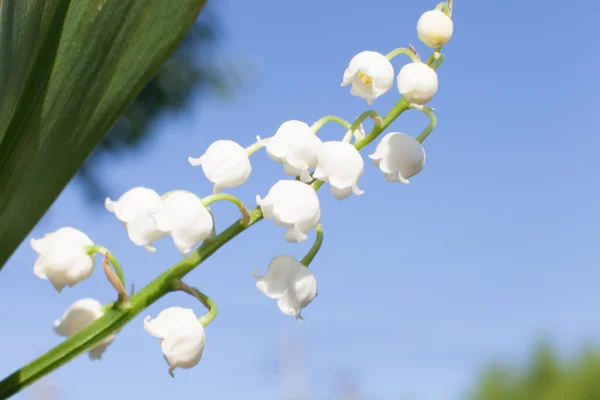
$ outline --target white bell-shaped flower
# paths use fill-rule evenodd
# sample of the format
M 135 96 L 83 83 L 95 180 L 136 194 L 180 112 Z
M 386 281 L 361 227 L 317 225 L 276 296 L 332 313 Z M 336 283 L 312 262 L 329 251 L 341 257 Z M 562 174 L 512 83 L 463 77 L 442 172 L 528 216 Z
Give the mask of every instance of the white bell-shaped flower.
M 245 149 L 236 142 L 229 140 L 217 140 L 209 146 L 203 155 L 198 158 L 188 157 L 189 163 L 193 166 L 201 165 L 204 173 L 208 180 L 214 184 L 213 192 L 218 193 L 223 188 L 233 188 L 241 185 L 247 181 L 252 169 L 248 155 Z
M 260 206 L 265 219 L 272 219 L 276 225 L 289 228 L 284 235 L 287 242 L 301 242 L 307 239 L 306 231 L 307 232 L 314 228 L 319 224 L 321 215 L 319 199 L 315 191 L 311 186 L 296 180 L 280 180 L 270 189 L 266 197 L 263 200 L 258 194 L 256 197 L 256 203 Z
M 424 13 L 419 19 L 417 25 L 417 30 L 418 36 L 423 43 L 432 48 L 437 48 L 449 42 L 452 36 L 454 28 L 452 19 L 448 15 L 441 11 L 437 10 L 431 10 Z
M 127 230 L 130 239 L 135 245 L 142 246 L 149 252 L 155 252 L 156 250 L 152 245 L 153 242 L 167 235 L 167 232 L 159 230 L 150 215 L 150 210 L 160 207 L 161 203 L 161 199 L 158 193 L 153 190 L 143 187 L 136 187 L 126 192 L 116 201 L 106 198 L 105 202 L 105 206 L 108 211 L 114 213 L 117 218 L 123 223 Z
M 296 120 L 291 120 L 283 123 L 278 129 L 273 137 L 268 140 L 266 147 L 266 151 L 270 158 L 274 161 L 282 164 L 286 174 L 290 176 L 299 176 L 303 182 L 310 182 L 311 178 L 309 174 L 309 170 L 315 167 L 317 162 L 317 154 L 322 142 L 313 132 L 309 125 L 304 122 Z
M 192 193 L 184 191 L 174 191 L 166 196 L 159 208 L 152 211 L 152 217 L 158 229 L 169 233 L 172 237 L 175 245 L 182 253 L 186 254 L 190 252 L 200 243 L 211 236 L 213 229 L 213 220 L 210 213 L 199 198 Z
M 63 227 L 54 232 L 46 234 L 42 239 L 31 239 L 30 245 L 39 255 L 34 265 L 34 274 L 40 278 L 49 280 L 55 289 L 60 293 L 65 286 L 72 286 L 81 281 L 89 277 L 93 271 L 94 265 L 94 255 L 89 255 L 86 250 L 86 247 L 93 245 L 93 241 L 84 233 L 76 229 L 69 227 Z
M 421 145 L 415 138 L 400 132 L 393 132 L 384 136 L 376 148 L 375 153 L 369 156 L 384 174 L 388 182 L 400 182 L 406 184 L 410 183 L 408 179 L 421 171 L 425 165 L 426 157 L 425 152 Z
M 366 99 L 368 104 L 373 104 L 375 99 L 387 92 L 393 87 L 394 75 L 394 70 L 392 64 L 383 54 L 372 51 L 363 51 L 354 56 L 351 60 L 343 75 L 343 80 L 341 86 L 351 85 L 351 94 Z
M 61 336 L 69 337 L 86 327 L 99 318 L 103 316 L 104 313 L 102 304 L 96 300 L 91 298 L 85 298 L 75 302 L 69 307 L 60 320 L 54 321 L 54 332 Z M 108 345 L 113 342 L 115 336 L 114 334 L 107 337 L 97 345 L 89 350 L 89 356 L 92 360 L 101 359 L 103 353 Z
M 296 316 L 296 318 L 301 319 L 301 310 L 307 306 L 317 295 L 317 282 L 312 272 L 293 257 L 288 255 L 281 255 L 274 258 L 269 265 L 266 274 L 262 276 L 257 276 L 258 269 L 253 270 L 253 274 L 257 281 L 256 285 L 258 289 L 270 298 L 277 299 L 278 306 L 284 314 Z
M 324 142 L 319 154 L 317 167 L 313 175 L 316 178 L 330 183 L 330 188 L 332 193 L 336 198 L 341 200 L 347 198 L 353 193 L 361 196 L 364 192 L 357 185 L 358 182 L 364 171 L 364 161 L 357 149 L 349 143 L 334 141 Z
M 189 369 L 196 365 L 201 359 L 203 353 L 205 342 L 205 332 L 204 328 L 192 310 L 177 306 L 168 308 L 160 312 L 156 318 L 152 319 L 148 315 L 144 321 L 144 329 L 151 335 L 161 339 L 161 347 L 165 358 L 169 366 L 169 375 L 174 376 L 173 372 L 175 368 Z
M 405 65 L 401 70 L 397 78 L 397 84 L 399 92 L 411 103 L 423 105 L 430 101 L 438 89 L 438 79 L 436 71 L 426 64 L 421 62 L 414 62 Z

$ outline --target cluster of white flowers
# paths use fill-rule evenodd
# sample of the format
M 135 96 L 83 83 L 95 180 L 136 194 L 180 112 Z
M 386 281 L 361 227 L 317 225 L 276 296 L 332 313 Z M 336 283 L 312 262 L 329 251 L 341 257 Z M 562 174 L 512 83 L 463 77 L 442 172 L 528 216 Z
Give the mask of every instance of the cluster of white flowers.
M 308 233 L 320 224 L 321 210 L 315 184 L 329 183 L 331 194 L 340 200 L 365 193 L 357 186 L 364 172 L 364 161 L 355 145 L 367 139 L 361 123 L 354 132 L 348 131 L 344 140 L 323 142 L 318 136 L 315 128 L 302 121 L 290 120 L 281 124 L 272 137 L 258 141 L 247 149 L 232 140 L 218 140 L 211 144 L 200 157 L 187 159 L 192 166 L 201 166 L 205 176 L 213 185 L 213 197 L 223 189 L 237 187 L 247 182 L 252 170 L 250 155 L 263 146 L 270 159 L 282 165 L 283 171 L 289 178 L 277 181 L 263 198 L 256 194 L 256 202 L 264 218 L 287 229 L 284 235 L 286 241 L 296 243 L 305 242 Z M 116 200 L 106 199 L 105 206 L 124 226 L 131 241 L 152 253 L 156 251 L 153 243 L 166 236 L 170 236 L 178 250 L 186 256 L 214 233 L 214 220 L 203 199 L 190 192 L 177 190 L 161 195 L 147 187 L 136 187 L 124 193 Z M 342 86 L 351 85 L 350 94 L 364 98 L 369 105 L 391 89 L 395 79 L 400 93 L 412 107 L 419 108 L 430 101 L 438 90 L 438 76 L 431 66 L 418 60 L 404 65 L 395 78 L 393 66 L 387 56 L 373 51 L 363 51 L 354 56 L 343 74 Z M 49 280 L 58 292 L 89 277 L 94 267 L 94 252 L 89 250 L 94 242 L 85 234 L 71 227 L 64 227 L 30 243 L 39 256 L 33 268 L 38 277 Z M 192 310 L 178 307 L 164 309 L 155 319 L 145 318 L 144 328 L 150 334 L 161 339 L 161 347 L 172 374 L 175 368 L 189 368 L 200 362 L 205 342 L 204 326 Z M 317 282 L 309 267 L 288 254 L 273 257 L 264 276 L 256 276 L 258 269 L 253 270 L 258 290 L 276 301 L 282 313 L 301 319 L 301 311 L 317 296 Z M 405 133 L 392 132 L 383 137 L 370 157 L 388 181 L 404 183 L 423 169 L 426 157 L 420 142 Z M 104 315 L 104 307 L 96 300 L 87 298 L 75 302 L 55 325 L 56 334 L 70 336 Z M 442 11 L 433 10 L 424 13 L 417 23 L 418 36 L 426 45 L 437 49 L 450 40 L 454 29 L 451 18 Z M 114 338 L 114 334 L 90 350 L 90 358 L 97 359 Z

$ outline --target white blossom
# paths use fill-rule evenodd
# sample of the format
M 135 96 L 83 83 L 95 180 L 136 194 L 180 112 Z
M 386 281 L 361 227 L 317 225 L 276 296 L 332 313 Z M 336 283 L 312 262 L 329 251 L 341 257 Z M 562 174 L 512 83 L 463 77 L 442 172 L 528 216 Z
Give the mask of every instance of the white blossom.
M 417 30 L 418 36 L 423 43 L 432 48 L 437 48 L 449 42 L 453 34 L 454 27 L 452 19 L 448 15 L 441 11 L 437 10 L 431 10 L 424 13 L 419 19 L 417 25 Z
M 234 141 L 228 140 L 217 140 L 209 146 L 204 154 L 198 158 L 188 157 L 189 163 L 193 166 L 201 165 L 204 173 L 208 180 L 214 184 L 213 192 L 218 193 L 223 188 L 233 188 L 241 185 L 246 182 L 252 170 L 248 154 L 244 148 Z
M 154 190 L 143 187 L 135 187 L 126 192 L 116 201 L 106 198 L 105 202 L 105 206 L 107 210 L 115 214 L 118 220 L 122 222 L 126 228 L 130 239 L 133 243 L 139 246 L 143 246 L 149 252 L 155 252 L 156 250 L 152 245 L 153 242 L 167 235 L 167 232 L 159 230 L 150 215 L 150 210 L 161 207 L 161 198 Z
M 309 125 L 304 122 L 296 120 L 291 120 L 283 123 L 278 129 L 273 137 L 268 140 L 266 147 L 266 151 L 270 158 L 274 161 L 282 164 L 286 174 L 290 176 L 299 176 L 303 182 L 310 182 L 311 178 L 309 174 L 309 170 L 315 167 L 317 162 L 317 153 L 322 143 L 318 136 L 314 134 Z
M 204 328 L 192 310 L 177 306 L 168 308 L 160 312 L 156 318 L 152 319 L 148 315 L 144 320 L 144 329 L 151 335 L 161 339 L 161 348 L 165 358 L 169 366 L 169 375 L 174 376 L 173 372 L 175 368 L 189 369 L 196 365 L 201 359 L 203 353 L 205 342 L 205 332 Z
M 314 228 L 319 224 L 321 215 L 319 199 L 315 191 L 311 186 L 296 180 L 280 180 L 270 189 L 266 197 L 263 200 L 258 194 L 256 197 L 256 203 L 260 206 L 265 219 L 272 219 L 276 225 L 289 228 L 284 235 L 287 242 L 301 242 L 307 239 L 306 231 L 307 232 Z
M 54 331 L 59 335 L 69 337 L 86 327 L 96 320 L 104 315 L 103 306 L 100 302 L 92 298 L 85 298 L 75 302 L 69 307 L 60 320 L 54 321 Z M 89 350 L 89 356 L 92 360 L 101 359 L 103 353 L 108 345 L 113 342 L 115 336 L 114 334 L 105 338 L 97 345 Z
M 343 80 L 341 86 L 351 85 L 351 94 L 366 99 L 367 103 L 371 104 L 379 97 L 391 89 L 393 85 L 394 75 L 394 70 L 390 61 L 382 54 L 372 51 L 363 51 L 354 56 L 351 60 L 343 75 Z
M 271 299 L 277 299 L 277 305 L 284 314 L 297 316 L 295 318 L 302 319 L 301 310 L 307 306 L 317 295 L 317 282 L 312 272 L 293 257 L 288 255 L 281 255 L 274 258 L 269 265 L 266 274 L 262 276 L 257 276 L 258 268 L 252 272 L 256 279 L 256 285 L 258 289 Z
M 86 250 L 86 247 L 93 245 L 92 240 L 84 233 L 76 229 L 69 227 L 63 227 L 54 232 L 46 234 L 42 239 L 31 239 L 30 245 L 39 255 L 34 265 L 34 274 L 40 278 L 48 280 L 59 293 L 66 286 L 72 286 L 81 281 L 89 277 L 93 271 L 95 258 L 93 254 L 89 255 Z
M 375 153 L 369 156 L 384 174 L 388 182 L 400 182 L 405 184 L 409 183 L 408 179 L 421 171 L 425 165 L 426 157 L 425 152 L 421 145 L 415 138 L 400 132 L 393 132 L 384 136 L 376 148 Z
M 358 182 L 364 171 L 364 162 L 358 150 L 352 144 L 336 141 L 324 142 L 319 154 L 317 167 L 313 175 L 316 178 L 330 183 L 330 188 L 332 193 L 336 198 L 341 200 L 347 198 L 353 193 L 361 196 L 364 192 L 357 186 Z
M 438 79 L 436 71 L 426 64 L 421 62 L 415 62 L 404 65 L 397 77 L 397 84 L 399 92 L 411 103 L 423 105 L 430 101 L 437 91 L 438 87 Z
M 211 214 L 203 204 L 201 199 L 192 193 L 185 191 L 174 191 L 166 196 L 159 208 L 152 210 L 152 217 L 158 229 L 162 231 L 167 232 L 171 235 L 175 245 L 184 254 L 189 253 L 200 243 L 211 236 L 213 229 L 213 220 Z

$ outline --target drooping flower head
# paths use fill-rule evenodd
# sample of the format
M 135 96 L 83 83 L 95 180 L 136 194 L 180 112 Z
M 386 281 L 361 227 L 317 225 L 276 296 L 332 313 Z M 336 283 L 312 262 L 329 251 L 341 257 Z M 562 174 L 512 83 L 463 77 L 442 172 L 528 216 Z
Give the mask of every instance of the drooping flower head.
M 394 70 L 390 61 L 382 54 L 372 51 L 363 51 L 354 56 L 345 70 L 341 86 L 351 85 L 351 94 L 365 99 L 369 105 L 374 103 L 375 99 L 392 89 L 394 78 Z
M 263 199 L 257 194 L 256 201 L 261 208 L 265 219 L 272 219 L 276 225 L 289 228 L 284 235 L 287 242 L 301 242 L 307 239 L 306 231 L 307 232 L 314 228 L 319 224 L 321 215 L 319 200 L 316 193 L 311 186 L 296 180 L 280 180 L 270 189 L 266 197 Z
M 436 10 L 431 10 L 424 13 L 419 19 L 417 25 L 417 34 L 421 41 L 431 48 L 437 48 L 449 42 L 453 34 L 454 27 L 452 19 L 442 11 Z
M 332 193 L 336 198 L 341 200 L 347 198 L 353 193 L 359 195 L 364 193 L 357 185 L 358 182 L 364 171 L 364 162 L 360 154 L 356 148 L 348 143 L 333 141 L 324 143 L 319 153 L 317 167 L 313 175 L 316 178 L 330 183 L 330 188 Z
M 174 191 L 164 198 L 160 207 L 151 211 L 153 219 L 158 229 L 167 232 L 171 235 L 175 245 L 183 254 L 187 254 L 203 241 L 211 236 L 213 229 L 213 220 L 211 214 L 203 204 L 201 199 L 192 193 L 185 191 Z
M 93 244 L 92 240 L 84 233 L 76 229 L 69 227 L 63 227 L 54 232 L 46 234 L 42 239 L 31 239 L 30 245 L 39 255 L 34 265 L 34 274 L 40 278 L 48 280 L 59 293 L 66 286 L 72 286 L 81 281 L 89 277 L 93 271 L 94 265 L 94 255 L 89 255 L 85 249 Z
M 204 173 L 208 180 L 214 184 L 213 192 L 217 193 L 223 188 L 233 188 L 241 185 L 246 182 L 252 170 L 248 154 L 244 148 L 234 141 L 228 140 L 217 140 L 209 146 L 204 154 L 198 158 L 188 158 L 189 163 L 193 166 L 201 165 Z
M 312 272 L 293 257 L 288 255 L 281 255 L 274 258 L 269 265 L 266 274 L 262 276 L 257 276 L 258 268 L 252 272 L 256 279 L 256 285 L 258 289 L 271 299 L 277 299 L 278 306 L 284 314 L 296 316 L 296 318 L 301 319 L 301 310 L 307 306 L 317 295 L 317 282 Z
M 436 71 L 426 64 L 421 62 L 412 62 L 403 67 L 397 77 L 397 84 L 399 92 L 411 103 L 419 105 L 423 105 L 430 101 L 437 91 L 438 87 L 438 79 Z
M 152 319 L 148 315 L 144 320 L 144 329 L 151 335 L 161 339 L 161 348 L 165 358 L 169 366 L 169 375 L 174 376 L 174 369 L 177 368 L 189 369 L 198 364 L 202 356 L 205 344 L 205 332 L 204 328 L 192 310 L 177 306 L 168 308 L 160 312 L 156 318 Z
M 135 187 L 126 192 L 116 201 L 106 198 L 105 203 L 106 209 L 111 212 L 123 223 L 127 230 L 130 239 L 135 245 L 142 246 L 149 252 L 155 252 L 156 250 L 152 245 L 153 242 L 167 235 L 167 232 L 158 229 L 150 215 L 150 211 L 161 206 L 161 198 L 154 190 L 143 187 Z
M 61 336 L 69 337 L 83 329 L 99 318 L 103 316 L 104 313 L 102 304 L 96 300 L 91 298 L 84 298 L 73 303 L 63 315 L 61 319 L 54 322 L 54 329 L 55 333 Z M 97 345 L 89 350 L 89 356 L 92 360 L 101 359 L 103 353 L 109 344 L 113 342 L 115 336 L 114 334 L 107 337 Z
M 384 174 L 388 182 L 400 182 L 405 184 L 409 183 L 408 179 L 421 171 L 425 165 L 426 157 L 425 152 L 421 145 L 415 138 L 400 132 L 393 132 L 384 136 L 376 148 L 375 153 L 369 156 Z
M 313 132 L 311 128 L 305 123 L 297 120 L 291 120 L 283 123 L 278 129 L 273 137 L 268 140 L 266 148 L 266 152 L 272 160 L 282 164 L 286 174 L 290 176 L 299 176 L 304 183 L 310 182 L 311 178 L 309 174 L 309 170 L 315 167 L 317 162 L 317 154 L 322 142 Z

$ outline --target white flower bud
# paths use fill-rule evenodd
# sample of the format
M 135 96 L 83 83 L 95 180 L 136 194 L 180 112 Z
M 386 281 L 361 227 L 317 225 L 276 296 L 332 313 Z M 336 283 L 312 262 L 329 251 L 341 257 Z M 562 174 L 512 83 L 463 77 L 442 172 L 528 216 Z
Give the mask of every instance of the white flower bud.
M 414 104 L 423 105 L 430 101 L 437 91 L 438 87 L 438 82 L 437 73 L 431 67 L 424 63 L 420 62 L 415 62 L 404 65 L 397 77 L 397 85 L 400 92 L 409 102 Z
M 408 179 L 421 171 L 425 165 L 426 157 L 425 152 L 421 145 L 415 138 L 400 132 L 393 132 L 384 136 L 376 148 L 375 153 L 369 156 L 384 174 L 388 182 L 400 182 L 405 184 L 409 183 Z
M 144 320 L 144 329 L 151 335 L 161 339 L 161 348 L 165 358 L 169 366 L 169 375 L 174 376 L 173 372 L 175 368 L 189 369 L 198 364 L 201 359 L 203 353 L 205 342 L 205 332 L 204 328 L 192 310 L 177 306 L 168 308 L 160 312 L 156 318 L 152 320 L 148 315 Z
M 301 310 L 307 306 L 317 295 L 317 282 L 312 272 L 293 257 L 288 255 L 281 255 L 274 258 L 269 265 L 266 274 L 262 276 L 257 276 L 258 269 L 253 270 L 253 274 L 257 281 L 256 285 L 258 289 L 271 299 L 277 299 L 278 306 L 284 314 L 296 316 L 296 318 L 301 319 Z
M 108 211 L 114 213 L 117 218 L 123 223 L 127 230 L 130 239 L 135 245 L 142 246 L 149 252 L 155 252 L 156 250 L 152 245 L 153 242 L 167 235 L 167 232 L 159 230 L 150 215 L 151 210 L 160 207 L 161 203 L 161 199 L 156 191 L 143 187 L 135 187 L 126 192 L 116 201 L 106 198 L 105 202 L 105 206 Z
M 352 144 L 335 141 L 330 141 L 323 144 L 318 156 L 318 164 L 313 176 L 316 178 L 330 183 L 330 188 L 332 193 L 336 198 L 341 200 L 347 198 L 353 193 L 361 196 L 364 192 L 357 185 L 358 182 L 364 171 L 364 162 L 360 154 Z
M 314 228 L 319 224 L 321 215 L 319 199 L 315 191 L 311 186 L 295 180 L 279 180 L 270 190 L 266 197 L 263 200 L 258 194 L 256 197 L 256 203 L 260 206 L 265 219 L 272 219 L 276 225 L 289 228 L 284 235 L 287 242 L 301 242 L 307 239 L 306 231 L 307 232 Z
M 34 265 L 34 274 L 40 278 L 48 280 L 59 293 L 66 285 L 71 286 L 89 277 L 93 271 L 94 265 L 94 255 L 87 254 L 86 247 L 93 245 L 92 240 L 84 233 L 76 229 L 69 227 L 63 227 L 54 232 L 46 234 L 42 239 L 31 239 L 30 245 L 39 255 Z
M 306 123 L 296 120 L 291 120 L 283 123 L 278 129 L 273 137 L 268 140 L 266 147 L 266 151 L 270 158 L 275 162 L 282 163 L 285 173 L 290 176 L 300 176 L 301 180 L 306 183 L 312 181 L 308 171 L 315 167 L 317 162 L 317 153 L 322 143 L 318 137 Z
M 175 245 L 183 254 L 189 253 L 200 243 L 211 236 L 213 229 L 213 220 L 211 215 L 202 202 L 197 196 L 189 192 L 183 191 L 175 191 L 166 196 L 159 208 L 151 211 L 152 217 L 158 229 L 169 233 L 172 237 Z
M 85 298 L 75 302 L 69 307 L 60 320 L 54 321 L 54 331 L 59 335 L 69 337 L 83 329 L 99 318 L 103 316 L 104 313 L 102 304 L 96 300 L 91 298 Z M 107 337 L 97 345 L 89 350 L 89 356 L 92 360 L 101 359 L 103 353 L 108 345 L 113 342 L 115 336 L 114 334 Z
M 363 51 L 353 57 L 344 73 L 341 86 L 346 86 L 351 84 L 351 94 L 366 99 L 368 104 L 372 104 L 374 100 L 391 89 L 393 85 L 394 75 L 394 70 L 390 61 L 383 55 L 377 52 L 371 51 Z
M 437 48 L 449 42 L 453 34 L 453 22 L 451 18 L 443 12 L 438 10 L 431 10 L 424 13 L 419 19 L 417 25 L 417 30 L 418 36 L 423 43 L 432 48 Z
M 204 154 L 198 158 L 188 158 L 189 163 L 193 166 L 202 165 L 202 169 L 208 180 L 214 184 L 213 192 L 217 193 L 223 188 L 233 188 L 241 185 L 246 182 L 252 170 L 248 154 L 244 148 L 234 141 L 228 140 L 217 140 L 209 146 Z

